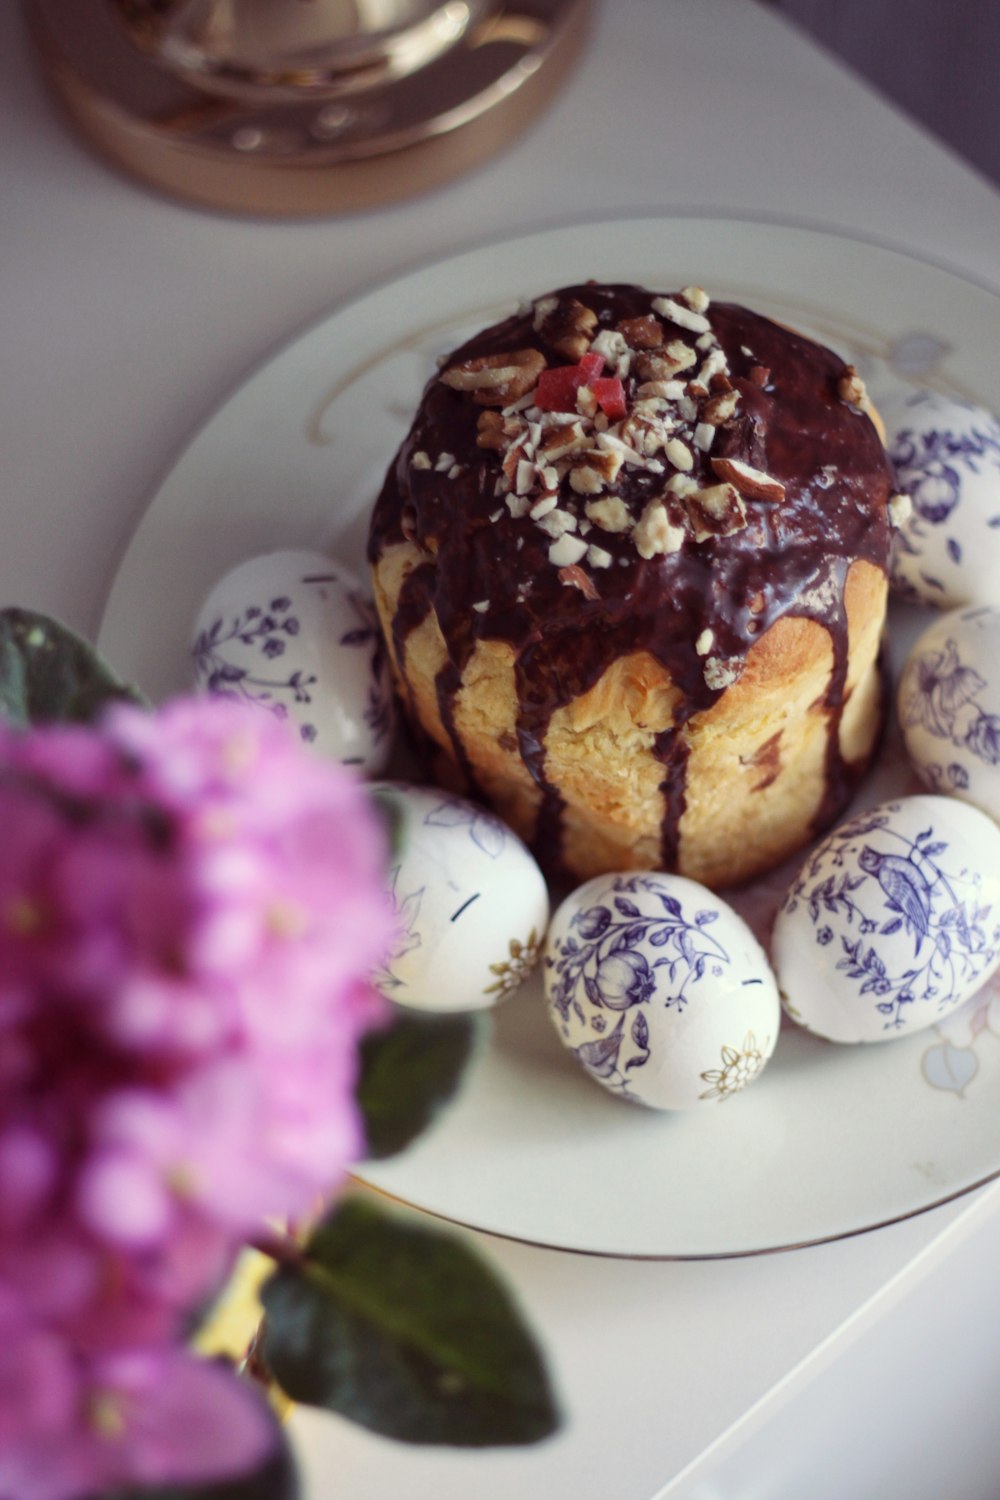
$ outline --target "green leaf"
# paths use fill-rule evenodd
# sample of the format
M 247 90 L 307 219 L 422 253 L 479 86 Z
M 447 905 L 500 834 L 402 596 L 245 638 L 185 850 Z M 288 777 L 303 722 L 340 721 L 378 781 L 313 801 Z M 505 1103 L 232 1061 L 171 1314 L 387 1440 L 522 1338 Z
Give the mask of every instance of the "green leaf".
M 47 722 L 88 722 L 96 718 L 111 700 L 142 704 L 143 700 L 136 690 L 121 682 L 100 655 L 81 637 L 61 623 L 45 615 L 20 608 L 0 609 L 0 716 L 17 729 Z
M 276 1418 L 272 1418 L 275 1430 L 275 1449 L 273 1455 L 254 1473 L 229 1480 L 192 1486 L 162 1485 L 151 1487 L 134 1487 L 118 1490 L 103 1500 L 299 1500 L 300 1490 L 298 1471 L 283 1428 Z
M 390 1028 L 368 1034 L 360 1047 L 360 1076 L 356 1094 L 365 1122 L 368 1158 L 379 1159 L 400 1151 L 428 1126 L 456 1090 L 482 1028 L 482 1020 L 465 1015 L 440 1016 L 400 1011 Z
M 265 1316 L 262 1351 L 264 1363 L 283 1390 L 296 1401 L 330 1409 L 370 1430 L 407 1442 L 475 1446 L 529 1444 L 554 1432 L 558 1419 L 541 1356 L 509 1293 L 477 1254 L 462 1241 L 358 1198 L 345 1198 L 313 1235 L 300 1267 L 281 1267 L 263 1289 Z

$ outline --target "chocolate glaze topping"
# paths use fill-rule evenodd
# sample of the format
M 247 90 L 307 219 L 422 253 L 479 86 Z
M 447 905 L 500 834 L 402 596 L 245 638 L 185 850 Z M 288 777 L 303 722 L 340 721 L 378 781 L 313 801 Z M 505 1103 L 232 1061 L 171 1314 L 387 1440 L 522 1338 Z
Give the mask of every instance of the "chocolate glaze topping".
M 662 664 L 682 691 L 678 721 L 653 747 L 664 768 L 663 864 L 675 865 L 688 755 L 683 723 L 712 704 L 737 675 L 754 640 L 785 613 L 816 619 L 833 642 L 834 666 L 825 701 L 829 724 L 826 796 L 817 825 L 837 814 L 853 784 L 837 748 L 848 657 L 843 585 L 851 561 L 861 558 L 886 571 L 890 537 L 887 507 L 895 482 L 881 442 L 869 417 L 848 402 L 850 369 L 836 354 L 740 306 L 710 303 L 691 290 L 668 297 L 633 286 L 586 284 L 561 290 L 478 335 L 455 352 L 427 387 L 412 427 L 387 475 L 371 521 L 370 560 L 404 537 L 420 546 L 426 560 L 407 577 L 393 627 L 396 649 L 433 608 L 450 653 L 436 686 L 456 760 L 477 790 L 454 720 L 455 701 L 470 654 L 480 638 L 507 641 L 515 652 L 519 751 L 543 795 L 534 843 L 551 868 L 559 845 L 561 798 L 546 776 L 545 736 L 553 712 L 593 686 L 616 658 L 644 650 Z M 575 364 L 594 339 L 606 353 L 605 379 L 619 378 L 629 416 L 623 430 L 615 411 L 583 418 L 584 448 L 548 468 L 536 448 L 539 434 L 580 415 L 539 413 L 533 387 L 518 399 L 474 386 L 483 357 L 537 350 L 548 370 Z M 596 452 L 613 451 L 616 436 L 631 449 L 616 474 L 591 493 L 570 476 Z M 529 511 L 545 498 L 552 515 L 572 518 L 570 537 L 589 549 L 567 567 L 555 523 Z M 627 510 L 623 529 L 610 530 L 588 517 L 588 503 L 620 499 Z M 665 383 L 654 359 L 664 346 L 687 347 L 689 363 Z M 643 539 L 641 521 L 650 505 L 671 530 L 667 543 Z M 698 490 L 726 499 L 728 519 L 702 510 Z M 712 399 L 721 395 L 732 410 L 711 431 Z M 628 420 L 647 417 L 658 435 L 644 438 Z M 567 346 L 566 328 L 576 317 L 578 342 Z M 664 444 L 664 432 L 682 441 L 685 454 Z M 738 495 L 717 488 L 735 473 Z M 714 461 L 729 459 L 745 467 L 732 471 Z

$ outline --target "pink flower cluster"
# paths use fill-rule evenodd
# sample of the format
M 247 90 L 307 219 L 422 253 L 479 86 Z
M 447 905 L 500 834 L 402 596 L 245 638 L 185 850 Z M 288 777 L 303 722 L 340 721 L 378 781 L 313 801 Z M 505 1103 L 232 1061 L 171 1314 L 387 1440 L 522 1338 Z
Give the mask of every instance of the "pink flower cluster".
M 192 1312 L 220 1286 L 242 1240 L 259 1234 L 266 1216 L 300 1217 L 336 1185 L 363 1143 L 353 1098 L 358 1038 L 382 1013 L 366 977 L 392 941 L 392 920 L 383 890 L 384 840 L 368 801 L 347 773 L 309 752 L 271 716 L 221 701 L 192 698 L 153 714 L 117 708 L 97 728 L 53 727 L 16 735 L 0 727 L 0 1494 L 7 1500 L 69 1500 L 123 1484 L 205 1478 L 251 1466 L 272 1439 L 255 1403 L 227 1372 L 184 1354 L 179 1342 Z

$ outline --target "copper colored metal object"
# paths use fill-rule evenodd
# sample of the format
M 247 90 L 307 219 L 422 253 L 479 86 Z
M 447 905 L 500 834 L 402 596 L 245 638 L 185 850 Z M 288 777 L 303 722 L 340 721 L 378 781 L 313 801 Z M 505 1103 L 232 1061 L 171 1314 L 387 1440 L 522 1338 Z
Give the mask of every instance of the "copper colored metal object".
M 497 151 L 535 119 L 557 88 L 583 40 L 586 0 L 239 0 L 24 0 L 45 76 L 65 110 L 89 141 L 120 168 L 173 195 L 213 208 L 258 214 L 304 216 L 368 207 L 413 195 L 448 180 Z

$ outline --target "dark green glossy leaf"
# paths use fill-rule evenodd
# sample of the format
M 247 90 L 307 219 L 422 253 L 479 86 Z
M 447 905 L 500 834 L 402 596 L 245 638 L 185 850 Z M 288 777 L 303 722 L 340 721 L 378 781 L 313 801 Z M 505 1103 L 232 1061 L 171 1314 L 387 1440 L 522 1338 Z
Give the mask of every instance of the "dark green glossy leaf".
M 389 1028 L 368 1034 L 360 1048 L 360 1076 L 356 1094 L 365 1122 L 368 1158 L 379 1159 L 400 1151 L 432 1122 L 439 1110 L 455 1093 L 482 1026 L 482 1020 L 465 1015 L 435 1016 L 413 1012 L 399 1012 Z
M 96 718 L 110 701 L 143 702 L 140 694 L 119 680 L 95 649 L 68 627 L 45 615 L 18 608 L 0 609 L 0 716 L 17 728 L 48 722 L 88 722 Z
M 281 1267 L 264 1287 L 263 1360 L 278 1383 L 293 1399 L 334 1411 L 378 1433 L 408 1442 L 478 1446 L 524 1444 L 544 1439 L 555 1430 L 558 1418 L 541 1356 L 509 1293 L 479 1256 L 462 1241 L 357 1197 L 345 1199 L 311 1237 L 302 1267 Z
M 296 1465 L 281 1424 L 274 1417 L 275 1449 L 272 1457 L 254 1473 L 223 1482 L 207 1483 L 189 1487 L 167 1485 L 117 1490 L 103 1500 L 300 1500 L 300 1485 Z

